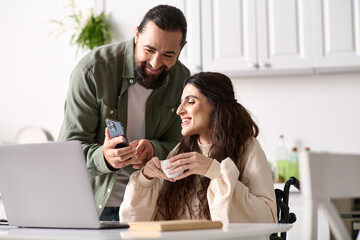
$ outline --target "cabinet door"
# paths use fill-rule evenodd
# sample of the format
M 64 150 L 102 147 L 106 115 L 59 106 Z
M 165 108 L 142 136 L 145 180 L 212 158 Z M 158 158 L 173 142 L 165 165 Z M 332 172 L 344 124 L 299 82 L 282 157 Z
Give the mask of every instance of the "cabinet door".
M 256 45 L 256 32 L 255 9 L 256 1 L 252 0 L 229 0 L 225 1 L 217 0 L 206 0 L 201 2 L 202 38 L 202 66 L 204 71 L 219 71 L 230 72 L 246 70 L 256 67 L 257 60 Z
M 187 23 L 187 43 L 184 47 L 179 58 L 182 63 L 188 67 L 192 74 L 196 73 L 201 71 L 201 57 L 200 53 L 201 45 L 200 38 L 201 40 L 200 25 L 200 0 L 182 0 L 183 4 L 180 9 L 181 9 L 186 17 Z M 172 2 L 167 3 L 171 4 Z
M 310 26 L 309 0 L 233 0 L 224 1 L 216 0 L 207 0 L 202 2 L 202 44 L 203 70 L 210 70 L 230 72 L 253 71 L 283 70 L 296 69 L 311 69 L 310 38 L 311 31 Z
M 310 4 L 309 0 L 257 0 L 258 53 L 259 70 L 292 69 L 308 69 L 312 67 L 311 56 L 311 23 Z
M 360 0 L 313 0 L 312 4 L 314 24 L 313 25 L 313 39 L 314 67 L 353 67 L 355 66 L 360 67 Z

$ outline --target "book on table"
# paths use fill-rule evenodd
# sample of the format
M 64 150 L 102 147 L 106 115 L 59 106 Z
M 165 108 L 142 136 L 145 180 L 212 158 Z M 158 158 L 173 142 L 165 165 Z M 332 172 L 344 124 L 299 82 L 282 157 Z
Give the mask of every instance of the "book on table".
M 129 228 L 131 230 L 136 230 L 157 231 L 169 231 L 188 230 L 207 229 L 211 229 L 222 228 L 222 223 L 221 221 L 199 220 L 170 220 L 166 221 L 155 221 L 133 222 L 128 222 Z

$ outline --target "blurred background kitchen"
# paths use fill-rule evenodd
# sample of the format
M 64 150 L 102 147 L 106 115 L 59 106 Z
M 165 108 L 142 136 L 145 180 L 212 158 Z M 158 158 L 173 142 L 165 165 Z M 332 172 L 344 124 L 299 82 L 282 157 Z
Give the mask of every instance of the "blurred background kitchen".
M 287 147 L 298 147 L 300 152 L 307 146 L 316 151 L 324 151 L 360 153 L 360 34 L 359 1 L 342 0 L 334 1 L 309 0 L 293 1 L 284 0 L 270 1 L 247 1 L 233 0 L 219 1 L 179 0 L 157 1 L 135 0 L 131 1 L 101 0 L 94 1 L 78 0 L 75 6 L 85 14 L 92 7 L 97 13 L 103 10 L 109 15 L 115 37 L 112 41 L 122 41 L 130 38 L 145 12 L 151 7 L 161 3 L 173 4 L 183 10 L 188 20 L 188 43 L 181 55 L 183 62 L 194 72 L 201 70 L 208 71 L 219 71 L 231 76 L 235 87 L 238 100 L 254 115 L 261 129 L 259 139 L 270 161 L 274 161 L 279 134 L 284 134 Z M 12 142 L 18 130 L 27 125 L 39 126 L 49 131 L 56 140 L 63 117 L 63 108 L 71 72 L 77 62 L 87 51 L 82 49 L 77 52 L 77 46 L 69 44 L 72 30 L 61 32 L 60 26 L 50 20 L 65 20 L 69 14 L 68 0 L 57 1 L 33 0 L 0 1 L 1 46 L 0 71 L 1 86 L 0 91 L 0 142 Z M 260 64 L 269 65 L 256 67 Z
M 325 151 L 347 153 L 360 153 L 360 2 L 348 0 L 174 0 L 163 1 L 135 0 L 128 1 L 108 0 L 88 1 L 84 0 L 73 1 L 77 9 L 85 15 L 93 8 L 95 15 L 103 11 L 108 15 L 114 34 L 113 42 L 127 40 L 133 36 L 136 27 L 147 10 L 162 2 L 182 9 L 188 20 L 188 42 L 180 56 L 181 61 L 194 73 L 200 71 L 217 71 L 227 74 L 232 78 L 238 100 L 253 114 L 260 128 L 259 140 L 270 162 L 275 164 L 279 135 L 284 135 L 285 143 L 288 148 L 296 147 L 299 153 L 308 147 L 315 151 Z M 6 0 L 0 2 L 1 55 L 0 60 L 0 142 L 4 144 L 13 142 L 18 131 L 25 126 L 37 126 L 47 130 L 56 140 L 63 118 L 63 108 L 71 72 L 75 65 L 88 50 L 77 49 L 76 45 L 69 44 L 75 26 L 70 24 L 66 30 L 51 20 L 66 20 L 71 12 L 67 6 L 71 2 L 66 0 L 49 1 L 45 0 Z

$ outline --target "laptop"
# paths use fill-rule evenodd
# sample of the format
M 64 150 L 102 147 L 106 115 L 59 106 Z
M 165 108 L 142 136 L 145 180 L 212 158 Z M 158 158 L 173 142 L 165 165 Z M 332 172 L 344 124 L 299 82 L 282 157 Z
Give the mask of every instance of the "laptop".
M 112 228 L 124 228 L 129 225 L 117 221 L 113 222 L 108 221 L 104 222 L 100 221 L 97 211 L 92 188 L 90 182 L 83 151 L 79 141 L 69 141 L 67 142 L 54 142 L 31 144 L 5 145 L 0 145 L 0 191 L 9 225 L 23 227 L 58 228 L 84 228 L 89 229 Z

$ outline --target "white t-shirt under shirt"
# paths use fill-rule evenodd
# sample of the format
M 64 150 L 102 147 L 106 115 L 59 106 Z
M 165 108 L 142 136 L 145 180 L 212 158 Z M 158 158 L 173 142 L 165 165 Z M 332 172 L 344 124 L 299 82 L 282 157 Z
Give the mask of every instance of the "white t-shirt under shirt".
M 137 83 L 132 86 L 128 88 L 128 113 L 126 135 L 129 143 L 135 140 L 141 139 L 145 139 L 145 116 L 146 102 L 148 98 L 151 94 L 153 90 L 151 89 L 147 89 Z M 108 201 L 106 205 L 108 207 L 119 207 L 123 199 L 125 188 L 127 184 L 127 180 L 129 179 L 130 175 L 127 171 L 122 171 L 120 170 Z M 132 165 L 126 167 L 128 168 L 132 168 Z
M 151 89 L 147 89 L 140 85 L 141 84 L 136 83 L 128 89 L 128 111 L 127 128 L 126 132 L 129 142 L 139 139 L 145 139 L 145 116 L 146 102 L 148 98 L 151 94 L 153 90 Z

